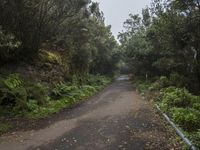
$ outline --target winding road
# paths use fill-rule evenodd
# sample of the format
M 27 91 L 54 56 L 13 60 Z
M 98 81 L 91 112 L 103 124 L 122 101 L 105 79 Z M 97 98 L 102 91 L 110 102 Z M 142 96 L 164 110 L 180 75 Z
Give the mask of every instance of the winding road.
M 0 137 L 0 150 L 77 150 L 142 150 L 146 149 L 159 150 L 170 150 L 181 149 L 179 144 L 174 140 L 175 138 L 174 134 L 166 128 L 162 120 L 153 110 L 150 103 L 142 99 L 138 93 L 133 88 L 131 83 L 126 76 L 122 76 L 115 81 L 101 92 L 75 108 L 67 111 L 68 112 L 61 112 L 62 119 L 53 123 L 50 125 L 38 130 L 22 131 L 17 131 L 16 133 L 4 135 Z

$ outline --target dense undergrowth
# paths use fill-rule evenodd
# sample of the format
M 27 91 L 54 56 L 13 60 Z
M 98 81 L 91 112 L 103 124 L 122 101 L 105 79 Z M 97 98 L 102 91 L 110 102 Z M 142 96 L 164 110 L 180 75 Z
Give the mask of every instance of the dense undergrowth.
M 135 84 L 140 93 L 148 99 L 151 100 L 160 106 L 161 110 L 167 114 L 181 129 L 190 140 L 194 143 L 197 148 L 200 148 L 200 96 L 197 96 L 192 94 L 185 88 L 180 86 L 181 84 L 180 85 L 181 80 L 176 80 L 175 82 L 173 77 L 169 77 L 169 78 L 162 76 L 164 77 L 161 77 L 157 80 L 146 81 L 142 80 L 138 80 Z
M 62 109 L 77 103 L 82 100 L 83 100 L 92 95 L 104 87 L 111 82 L 111 79 L 112 78 L 98 75 L 87 75 L 79 77 L 74 75 L 68 82 L 61 82 L 56 84 L 51 88 L 41 83 L 36 83 L 24 80 L 20 75 L 16 74 L 11 74 L 5 77 L 1 76 L 0 79 L 0 119 L 5 121 L 9 118 L 18 118 L 37 119 L 44 118 L 54 113 L 58 112 Z M 0 133 L 6 132 L 10 128 L 13 126 L 7 122 L 0 123 Z

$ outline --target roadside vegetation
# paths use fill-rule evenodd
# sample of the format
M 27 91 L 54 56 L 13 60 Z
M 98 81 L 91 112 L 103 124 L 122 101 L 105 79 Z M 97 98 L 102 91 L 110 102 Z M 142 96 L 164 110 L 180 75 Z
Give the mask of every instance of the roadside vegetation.
M 135 84 L 139 91 L 148 99 L 158 104 L 161 108 L 182 130 L 195 145 L 198 148 L 200 148 L 200 74 L 200 27 L 199 23 L 200 21 L 200 5 L 199 1 L 191 0 L 181 1 L 183 0 L 171 0 L 167 1 L 161 0 L 153 0 L 150 7 L 146 7 L 142 12 L 142 15 L 136 15 L 130 14 L 130 16 L 124 23 L 125 30 L 119 34 L 119 39 L 121 43 L 121 47 L 124 52 L 124 59 L 129 67 L 131 73 L 133 73 L 133 79 L 136 83 Z
M 5 0 L 0 2 L 0 93 L 0 133 L 6 132 L 10 128 L 16 128 L 16 125 L 11 124 L 12 120 L 19 120 L 25 118 L 30 120 L 44 118 L 51 114 L 59 111 L 89 97 L 110 83 L 117 70 L 121 54 L 119 50 L 119 46 L 111 32 L 111 26 L 106 26 L 104 22 L 104 15 L 100 10 L 98 4 L 87 0 L 24 0 L 20 1 L 16 0 Z
M 50 89 L 46 86 L 38 83 L 34 85 L 33 84 L 29 85 L 17 75 L 12 74 L 5 79 L 1 79 L 1 88 L 0 92 L 3 94 L 0 100 L 1 107 L 0 108 L 0 116 L 1 120 L 0 127 L 0 133 L 4 133 L 10 128 L 16 127 L 8 120 L 10 120 L 18 118 L 33 119 L 35 120 L 47 117 L 52 114 L 58 112 L 64 108 L 66 108 L 86 99 L 91 96 L 95 94 L 95 93 L 103 88 L 112 81 L 112 78 L 98 75 L 94 76 L 95 75 L 89 75 L 84 77 L 84 80 L 80 81 L 80 77 L 74 76 L 71 82 L 67 82 L 59 83 L 55 85 Z
M 197 96 L 192 94 L 185 88 L 179 88 L 173 85 L 175 84 L 166 78 L 168 77 L 161 76 L 159 80 L 153 81 L 137 80 L 135 84 L 136 87 L 143 97 L 148 100 L 158 105 L 161 109 L 164 112 L 171 118 L 173 122 L 177 124 L 184 134 L 191 140 L 194 145 L 198 148 L 200 147 L 200 124 L 199 126 L 200 118 L 200 96 Z

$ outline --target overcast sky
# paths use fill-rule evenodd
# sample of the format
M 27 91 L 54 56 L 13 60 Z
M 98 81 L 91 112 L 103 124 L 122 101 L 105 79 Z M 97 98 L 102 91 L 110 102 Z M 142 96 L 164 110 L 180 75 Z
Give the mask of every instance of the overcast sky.
M 112 31 L 116 38 L 119 31 L 120 33 L 123 29 L 123 22 L 127 19 L 129 14 L 131 13 L 136 14 L 141 13 L 142 8 L 144 8 L 148 5 L 149 7 L 151 0 L 92 0 L 100 3 L 100 8 L 104 13 L 106 20 L 106 24 L 108 25 L 112 25 Z

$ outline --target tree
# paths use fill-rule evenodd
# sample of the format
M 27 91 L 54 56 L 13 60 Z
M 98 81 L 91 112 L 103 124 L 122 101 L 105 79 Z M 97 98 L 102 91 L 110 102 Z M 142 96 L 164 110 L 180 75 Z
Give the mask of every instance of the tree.
M 143 11 L 141 20 L 139 15 L 131 15 L 129 19 L 125 22 L 126 26 L 125 25 L 126 32 L 120 34 L 120 41 L 122 42 L 122 46 L 127 55 L 128 64 L 134 68 L 134 73 L 144 77 L 146 72 L 151 76 L 158 76 L 162 75 L 169 76 L 175 72 L 178 74 L 183 76 L 189 80 L 185 82 L 185 86 L 194 92 L 199 91 L 200 87 L 200 63 L 199 58 L 200 44 L 200 28 L 199 24 L 200 20 L 200 12 L 199 1 L 193 0 L 180 1 L 178 0 L 170 0 L 166 1 L 158 0 L 154 0 L 149 11 L 146 7 Z

